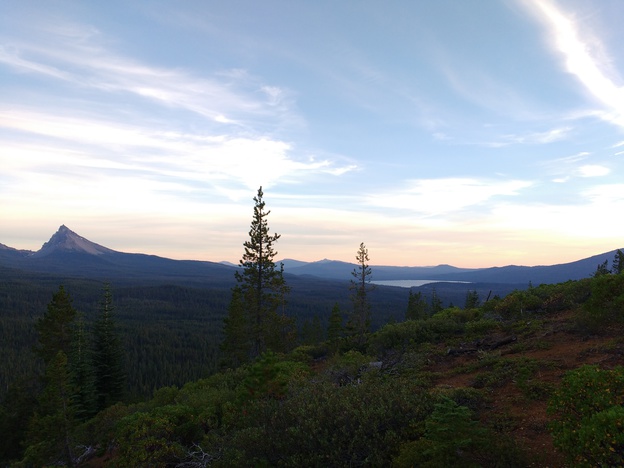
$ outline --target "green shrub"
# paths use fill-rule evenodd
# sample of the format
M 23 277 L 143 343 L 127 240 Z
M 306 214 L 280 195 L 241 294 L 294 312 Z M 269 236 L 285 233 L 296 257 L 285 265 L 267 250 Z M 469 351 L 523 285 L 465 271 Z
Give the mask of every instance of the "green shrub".
M 530 289 L 523 291 L 516 290 L 508 295 L 496 304 L 495 311 L 496 312 L 506 319 L 515 319 L 526 316 L 527 314 L 544 311 L 543 299 L 536 294 L 534 289 L 530 287 Z
M 591 279 L 589 299 L 585 302 L 577 315 L 576 320 L 577 325 L 582 329 L 591 332 L 596 332 L 614 322 L 620 322 L 624 321 L 624 274 L 612 275 L 607 274 L 598 276 Z
M 465 324 L 465 334 L 472 336 L 481 336 L 490 332 L 498 328 L 499 324 L 496 320 L 490 319 L 479 319 L 481 320 L 472 321 Z
M 401 323 L 389 324 L 385 326 L 372 335 L 370 343 L 370 348 L 374 354 L 379 355 L 383 354 L 386 350 L 403 350 L 415 348 L 422 343 L 430 342 L 434 339 L 434 335 L 427 321 L 423 320 L 411 320 Z
M 486 432 L 472 417 L 472 413 L 468 408 L 459 405 L 449 398 L 443 398 L 440 403 L 435 404 L 434 410 L 425 422 L 423 437 L 415 441 L 409 442 L 403 445 L 399 454 L 394 460 L 394 466 L 402 467 L 420 466 L 424 467 L 479 466 L 475 459 L 473 452 L 482 447 L 486 439 Z
M 599 412 L 593 415 L 579 428 L 578 435 L 579 441 L 583 449 L 579 465 L 584 466 L 624 466 L 624 407 L 620 406 L 614 406 L 606 410 Z
M 468 309 L 462 309 L 458 307 L 450 307 L 433 315 L 434 318 L 451 320 L 456 323 L 465 323 L 476 320 L 480 317 L 480 313 L 479 309 L 474 308 Z
M 243 385 L 245 392 L 240 396 L 244 399 L 249 398 L 259 398 L 268 397 L 278 399 L 284 398 L 288 389 L 288 384 L 293 376 L 305 374 L 309 369 L 306 365 L 299 362 L 287 361 L 280 360 L 278 356 L 270 351 L 262 355 L 253 363 L 249 366 L 247 375 L 243 381 Z
M 620 461 L 624 452 L 624 429 L 622 425 L 622 406 L 624 402 L 624 367 L 618 367 L 612 370 L 603 370 L 596 366 L 584 366 L 576 370 L 568 372 L 549 402 L 548 412 L 556 417 L 550 426 L 556 446 L 569 456 L 571 462 L 580 466 L 621 466 L 613 460 Z
M 166 406 L 149 413 L 139 412 L 125 418 L 118 434 L 118 451 L 116 462 L 119 466 L 138 466 L 165 467 L 181 458 L 185 452 L 184 442 L 191 444 L 193 435 L 200 436 L 198 427 L 193 424 L 193 414 L 188 408 L 179 406 Z
M 238 463 L 250 466 L 387 466 L 403 441 L 415 437 L 414 428 L 428 416 L 432 409 L 432 397 L 423 389 L 416 386 L 408 379 L 396 379 L 388 380 L 371 376 L 358 384 L 338 386 L 326 381 L 312 382 L 299 386 L 285 401 L 255 400 L 248 405 L 243 416 L 245 420 L 240 430 L 232 430 L 220 463 L 224 466 L 234 466 Z

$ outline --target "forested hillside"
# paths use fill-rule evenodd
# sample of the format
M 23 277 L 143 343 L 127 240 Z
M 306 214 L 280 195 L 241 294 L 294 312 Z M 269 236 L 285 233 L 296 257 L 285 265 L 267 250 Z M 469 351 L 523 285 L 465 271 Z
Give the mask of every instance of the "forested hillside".
M 153 390 L 164 385 L 180 385 L 187 381 L 209 375 L 218 369 L 220 343 L 222 338 L 223 322 L 231 292 L 230 288 L 198 287 L 160 284 L 153 282 L 141 285 L 112 282 L 111 286 L 121 334 L 127 354 L 129 395 L 140 398 L 150 395 Z M 30 376 L 39 368 L 30 351 L 36 340 L 34 328 L 35 320 L 42 316 L 54 292 L 62 284 L 72 297 L 75 308 L 85 315 L 87 321 L 93 318 L 99 302 L 103 281 L 23 272 L 16 270 L 3 269 L 0 278 L 0 353 L 7 358 L 0 363 L 0 397 L 10 383 Z M 288 297 L 288 312 L 296 319 L 299 330 L 313 322 L 315 316 L 325 329 L 332 307 L 338 302 L 345 312 L 349 306 L 349 289 L 348 282 L 295 278 L 289 279 L 291 291 Z M 404 288 L 377 288 L 371 298 L 374 308 L 373 327 L 377 328 L 390 320 L 402 320 L 409 292 Z M 457 295 L 464 296 L 467 291 L 464 287 Z
M 330 281 L 308 276 L 289 276 L 274 262 L 276 235 L 269 233 L 261 187 L 256 198 L 250 233 L 234 283 L 161 275 L 119 276 L 117 285 L 98 279 L 4 268 L 0 272 L 0 349 L 5 357 L 0 366 L 0 445 L 1 462 L 24 466 L 113 464 L 117 466 L 353 466 L 415 466 L 524 466 L 531 463 L 561 464 L 561 455 L 552 455 L 552 445 L 561 448 L 575 461 L 620 463 L 624 442 L 617 410 L 624 385 L 620 334 L 624 317 L 624 253 L 617 251 L 610 270 L 607 261 L 598 265 L 591 279 L 512 289 L 512 285 L 434 283 L 411 289 L 374 285 L 366 244 L 360 243 L 351 281 Z M 38 253 L 78 261 L 111 262 L 88 252 L 104 249 L 63 227 Z M 574 358 L 543 360 L 543 351 L 571 348 L 562 344 L 582 340 L 593 343 Z M 534 415 L 530 427 L 500 399 L 503 390 Z M 115 270 L 126 260 L 135 269 L 145 267 L 144 259 L 105 250 L 115 258 Z M 598 345 L 605 368 L 575 368 L 593 360 L 587 357 Z M 535 450 L 532 437 L 543 437 L 545 450 Z M 564 371 L 571 371 L 561 392 L 557 390 Z M 597 441 L 603 451 L 582 449 Z M 199 265 L 201 272 L 214 271 L 211 265 Z M 589 386 L 596 391 L 584 396 L 580 392 Z M 595 397 L 588 410 L 581 405 Z M 589 420 L 598 410 L 601 420 Z
M 621 399 L 624 394 L 624 275 L 598 272 L 594 278 L 529 288 L 483 302 L 467 295 L 471 307 L 446 307 L 432 314 L 385 325 L 358 341 L 339 333 L 283 354 L 265 353 L 250 363 L 180 385 L 160 388 L 146 402 L 117 404 L 82 422 L 77 418 L 68 432 L 74 445 L 73 460 L 85 466 L 228 466 L 271 465 L 294 466 L 388 466 L 509 466 L 620 465 L 624 460 L 624 432 L 621 427 Z M 6 443 L 25 443 L 28 415 L 43 402 L 25 392 L 10 391 L 2 405 L 2 436 Z M 184 289 L 162 288 L 160 300 L 154 299 L 149 306 L 166 310 L 167 301 L 184 295 Z M 23 448 L 6 451 L 5 461 L 37 456 L 33 448 L 24 455 Z M 122 303 L 138 293 L 129 291 L 115 293 L 115 300 Z M 189 331 L 202 317 L 187 317 Z M 33 301 L 46 309 L 45 294 Z M 99 284 L 85 284 L 99 291 Z M 153 333 L 166 333 L 157 327 Z

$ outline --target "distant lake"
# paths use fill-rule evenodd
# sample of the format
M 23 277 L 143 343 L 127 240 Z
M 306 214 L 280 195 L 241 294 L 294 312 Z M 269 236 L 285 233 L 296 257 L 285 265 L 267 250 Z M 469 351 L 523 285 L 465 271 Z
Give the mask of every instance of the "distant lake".
M 391 280 L 371 281 L 371 283 L 380 285 L 389 286 L 402 287 L 407 288 L 416 287 L 431 283 L 443 282 L 448 283 L 464 283 L 468 284 L 471 282 L 463 281 L 454 281 L 432 280 L 428 280 L 424 279 L 422 280 Z

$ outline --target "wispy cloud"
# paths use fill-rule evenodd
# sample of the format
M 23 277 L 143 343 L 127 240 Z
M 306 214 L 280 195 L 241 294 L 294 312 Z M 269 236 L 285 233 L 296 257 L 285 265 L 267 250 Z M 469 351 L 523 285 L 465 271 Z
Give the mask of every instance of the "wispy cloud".
M 109 41 L 96 29 L 76 24 L 60 22 L 51 26 L 42 26 L 38 41 L 27 37 L 7 39 L 0 48 L 0 63 L 19 73 L 33 74 L 53 82 L 66 84 L 90 92 L 80 99 L 63 99 L 62 112 L 45 110 L 45 104 L 29 107 L 21 103 L 0 105 L 0 131 L 8 135 L 0 157 L 3 167 L 13 167 L 18 173 L 25 171 L 45 172 L 52 167 L 71 167 L 90 177 L 90 171 L 104 167 L 117 170 L 119 178 L 132 175 L 161 181 L 163 192 L 185 191 L 181 187 L 202 184 L 216 186 L 234 182 L 237 186 L 252 190 L 260 185 L 270 186 L 279 181 L 296 182 L 315 174 L 342 175 L 357 168 L 352 162 L 313 158 L 276 133 L 285 126 L 301 126 L 304 121 L 295 109 L 294 96 L 288 89 L 263 82 L 243 69 L 220 70 L 206 76 L 177 68 L 161 68 L 126 57 L 111 50 Z M 114 109 L 114 105 L 107 106 L 107 96 L 126 104 L 129 96 L 152 106 L 133 105 L 132 112 Z M 177 123 L 176 112 L 196 113 L 195 125 L 182 128 Z M 137 190 L 160 190 L 154 181 L 151 185 L 137 186 Z M 221 192 L 236 196 L 237 189 L 230 188 Z M 174 183 L 166 187 L 165 179 Z M 161 109 L 153 114 L 154 106 Z M 23 156 L 16 161 L 15 154 Z
M 512 145 L 529 144 L 527 145 L 544 144 L 549 144 L 566 138 L 572 127 L 559 127 L 543 132 L 531 132 L 523 134 L 512 134 L 502 135 L 498 140 L 486 143 L 485 145 L 491 147 L 502 147 Z
M 528 231 L 533 230 L 544 237 L 559 234 L 563 243 L 568 238 L 584 238 L 588 239 L 607 238 L 615 238 L 613 233 L 624 230 L 624 219 L 612 215 L 624 211 L 624 184 L 603 184 L 586 189 L 579 193 L 580 199 L 570 203 L 555 204 L 546 202 L 540 203 L 521 204 L 507 203 L 498 205 L 493 211 L 493 218 L 492 228 L 507 229 L 516 229 L 524 235 L 529 235 Z M 610 229 L 597 229 L 597 226 L 603 225 L 608 219 Z M 531 220 L 528 227 L 526 220 Z
M 623 80 L 612 71 L 602 44 L 597 37 L 593 36 L 591 31 L 584 27 L 555 2 L 550 0 L 531 0 L 526 3 L 547 23 L 552 39 L 553 47 L 563 56 L 566 70 L 578 78 L 585 88 L 592 95 L 603 105 L 605 110 L 601 117 L 620 126 L 624 126 L 624 87 L 621 82 Z
M 612 171 L 607 167 L 599 165 L 582 165 L 578 170 L 578 175 L 581 177 L 599 177 L 608 175 Z
M 45 41 L 31 42 L 27 39 L 7 39 L 0 49 L 0 62 L 18 72 L 43 75 L 75 86 L 101 92 L 128 95 L 170 108 L 190 111 L 219 124 L 239 125 L 246 132 L 263 127 L 262 122 L 268 121 L 282 125 L 303 125 L 302 117 L 292 108 L 291 92 L 274 85 L 265 84 L 244 70 L 223 70 L 208 76 L 197 76 L 183 69 L 160 68 L 125 57 L 106 48 L 103 36 L 90 32 L 80 33 L 79 28 L 70 26 L 66 28 L 57 27 L 42 32 L 46 34 Z M 83 38 L 78 41 L 74 40 L 77 35 Z M 66 30 L 74 31 L 67 35 Z
M 573 155 L 555 159 L 541 164 L 551 175 L 554 175 L 553 181 L 557 183 L 567 182 L 573 178 L 579 177 L 583 178 L 602 177 L 611 173 L 611 168 L 600 164 L 580 164 L 588 159 L 592 155 L 588 152 L 581 152 Z
M 498 197 L 505 197 L 518 195 L 521 190 L 531 186 L 531 182 L 519 180 L 498 181 L 494 180 L 483 180 L 471 178 L 442 178 L 438 179 L 423 179 L 411 181 L 403 188 L 373 195 L 367 200 L 371 205 L 421 214 L 425 216 L 441 216 L 451 213 L 455 213 L 482 204 Z
M 265 137 L 216 136 L 199 134 L 189 134 L 167 131 L 165 123 L 158 127 L 146 127 L 117 123 L 84 115 L 67 117 L 52 115 L 30 110 L 0 108 L 0 129 L 14 132 L 11 140 L 7 140 L 0 157 L 3 167 L 11 167 L 17 171 L 48 171 L 52 166 L 82 168 L 86 177 L 91 177 L 90 171 L 95 171 L 104 167 L 119 170 L 119 175 L 159 178 L 170 178 L 181 183 L 195 183 L 216 184 L 234 182 L 250 190 L 260 185 L 271 186 L 279 180 L 297 181 L 313 174 L 327 174 L 338 176 L 355 169 L 353 164 L 337 164 L 329 160 L 294 156 L 291 143 Z M 21 135 L 43 139 L 44 143 L 25 143 Z

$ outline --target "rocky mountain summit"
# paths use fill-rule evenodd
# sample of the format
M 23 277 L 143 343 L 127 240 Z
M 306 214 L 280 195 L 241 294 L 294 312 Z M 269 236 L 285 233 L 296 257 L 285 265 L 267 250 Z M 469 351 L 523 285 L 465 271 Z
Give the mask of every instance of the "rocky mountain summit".
M 46 256 L 58 251 L 85 253 L 93 255 L 100 255 L 110 253 L 117 253 L 115 251 L 90 241 L 71 230 L 64 225 L 61 225 L 57 232 L 51 237 L 49 241 L 44 243 L 41 249 L 31 255 L 34 257 L 41 257 Z

